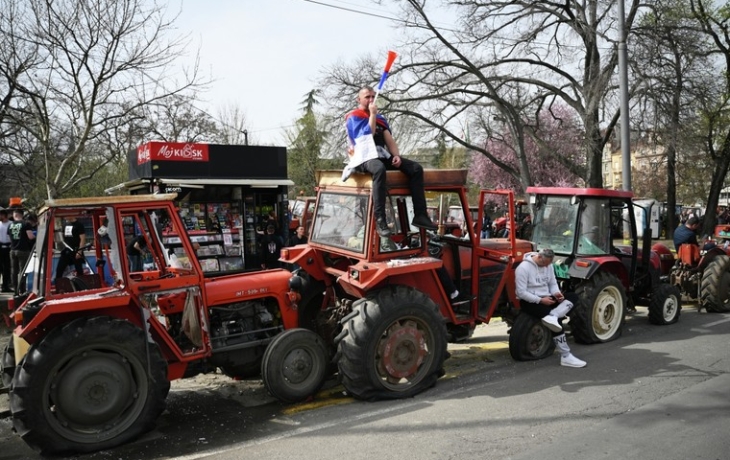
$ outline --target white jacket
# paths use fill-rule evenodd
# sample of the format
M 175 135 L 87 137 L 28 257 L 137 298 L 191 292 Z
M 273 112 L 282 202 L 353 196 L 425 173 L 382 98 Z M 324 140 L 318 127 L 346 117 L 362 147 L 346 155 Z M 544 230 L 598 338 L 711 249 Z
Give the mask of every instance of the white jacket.
M 521 299 L 531 303 L 539 303 L 542 297 L 550 296 L 559 291 L 552 264 L 545 267 L 540 267 L 534 262 L 533 257 L 537 255 L 537 252 L 529 252 L 524 255 L 522 263 L 517 267 L 515 275 L 516 289 L 516 296 Z

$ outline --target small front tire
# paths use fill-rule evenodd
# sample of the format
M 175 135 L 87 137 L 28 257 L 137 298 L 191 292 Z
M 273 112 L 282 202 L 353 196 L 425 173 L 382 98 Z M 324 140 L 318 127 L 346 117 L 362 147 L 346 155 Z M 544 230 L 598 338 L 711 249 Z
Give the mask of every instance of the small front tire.
M 289 403 L 300 402 L 315 394 L 320 389 L 328 374 L 329 358 L 330 354 L 322 338 L 312 331 L 305 329 L 290 329 L 277 336 L 268 346 L 263 356 L 262 361 L 261 373 L 264 385 L 272 396 L 283 402 Z
M 652 295 L 649 307 L 649 320 L 652 324 L 661 325 L 669 325 L 677 322 L 679 318 L 681 310 L 681 293 L 677 287 L 669 284 L 662 284 L 656 288 Z

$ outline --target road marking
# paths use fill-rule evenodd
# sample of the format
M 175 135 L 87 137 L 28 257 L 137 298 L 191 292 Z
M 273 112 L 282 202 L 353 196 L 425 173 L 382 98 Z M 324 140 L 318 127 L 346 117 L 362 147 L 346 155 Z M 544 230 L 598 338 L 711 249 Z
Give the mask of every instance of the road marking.
M 730 318 L 725 318 L 727 319 L 720 320 L 702 325 L 701 327 L 711 327 L 728 322 L 730 322 Z

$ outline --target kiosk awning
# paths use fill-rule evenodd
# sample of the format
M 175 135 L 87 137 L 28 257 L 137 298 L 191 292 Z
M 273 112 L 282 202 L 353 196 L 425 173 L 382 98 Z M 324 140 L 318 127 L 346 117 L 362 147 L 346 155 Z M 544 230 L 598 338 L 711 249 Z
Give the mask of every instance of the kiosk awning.
M 279 186 L 294 186 L 294 182 L 288 179 L 234 179 L 220 178 L 192 179 L 157 178 L 153 179 L 137 179 L 125 182 L 104 190 L 106 194 L 111 194 L 125 189 L 131 191 L 146 187 L 153 182 L 174 187 L 193 188 L 203 188 L 209 185 L 238 185 L 242 186 L 245 185 L 258 188 L 275 188 Z

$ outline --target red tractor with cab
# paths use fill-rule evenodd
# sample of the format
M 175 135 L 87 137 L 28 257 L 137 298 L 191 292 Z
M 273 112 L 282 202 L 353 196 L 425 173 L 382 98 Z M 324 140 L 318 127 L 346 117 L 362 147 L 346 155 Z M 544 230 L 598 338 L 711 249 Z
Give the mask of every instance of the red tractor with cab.
M 549 248 L 555 252 L 554 269 L 562 289 L 576 292 L 582 300 L 570 313 L 570 328 L 576 341 L 584 343 L 606 342 L 617 338 L 621 335 L 626 313 L 639 305 L 648 305 L 648 320 L 653 324 L 666 325 L 678 322 L 681 309 L 681 295 L 676 286 L 666 282 L 665 267 L 674 264 L 674 258 L 670 250 L 661 244 L 651 245 L 651 229 L 645 229 L 640 247 L 637 234 L 632 192 L 592 188 L 527 187 L 534 210 L 532 238 L 538 249 Z
M 284 249 L 281 260 L 301 267 L 292 276 L 290 287 L 303 331 L 297 339 L 302 353 L 311 348 L 317 340 L 324 339 L 334 357 L 341 380 L 349 394 L 362 400 L 410 397 L 433 385 L 442 374 L 448 342 L 469 338 L 477 324 L 489 322 L 492 317 L 501 316 L 511 322 L 517 313 L 514 286 L 514 267 L 533 246 L 530 242 L 509 238 L 480 239 L 478 232 L 448 225 L 449 209 L 460 208 L 468 229 L 475 229 L 466 196 L 466 170 L 425 170 L 424 183 L 428 205 L 439 210 L 431 215 L 444 217 L 436 223 L 440 230 L 433 232 L 411 226 L 413 211 L 408 178 L 398 171 L 388 171 L 386 209 L 392 236 L 380 237 L 375 229 L 371 198 L 372 178 L 366 174 L 354 174 L 343 183 L 340 171 L 319 171 L 317 200 L 308 244 Z M 296 383 L 279 375 L 280 371 L 267 372 L 265 355 L 262 376 L 270 392 L 287 401 L 298 395 Z M 486 195 L 494 194 L 509 205 L 510 215 L 514 215 L 514 197 L 511 191 L 482 191 L 479 209 L 483 210 Z M 451 305 L 451 285 L 471 301 Z M 540 346 L 544 354 L 553 342 L 548 337 Z M 529 347 L 526 339 L 515 343 L 516 349 Z M 267 353 L 277 347 L 276 341 L 269 346 Z M 525 348 L 523 354 L 533 353 Z
M 8 389 L 14 429 L 30 446 L 45 453 L 87 452 L 114 447 L 150 430 L 164 408 L 171 381 L 220 368 L 225 374 L 235 377 L 258 375 L 266 346 L 286 329 L 296 329 L 300 315 L 288 295 L 290 272 L 282 269 L 228 274 L 203 271 L 195 249 L 173 202 L 175 195 L 140 195 L 130 196 L 50 200 L 39 214 L 37 241 L 17 295 L 12 302 L 13 336 L 2 357 L 2 382 Z M 80 223 L 87 242 L 82 247 L 69 247 L 64 237 L 72 235 L 73 223 Z M 318 380 L 327 372 L 325 363 L 319 369 L 309 369 L 310 379 Z M 317 350 L 325 360 L 327 349 L 321 340 Z M 291 363 L 281 359 L 272 365 L 285 366 Z

